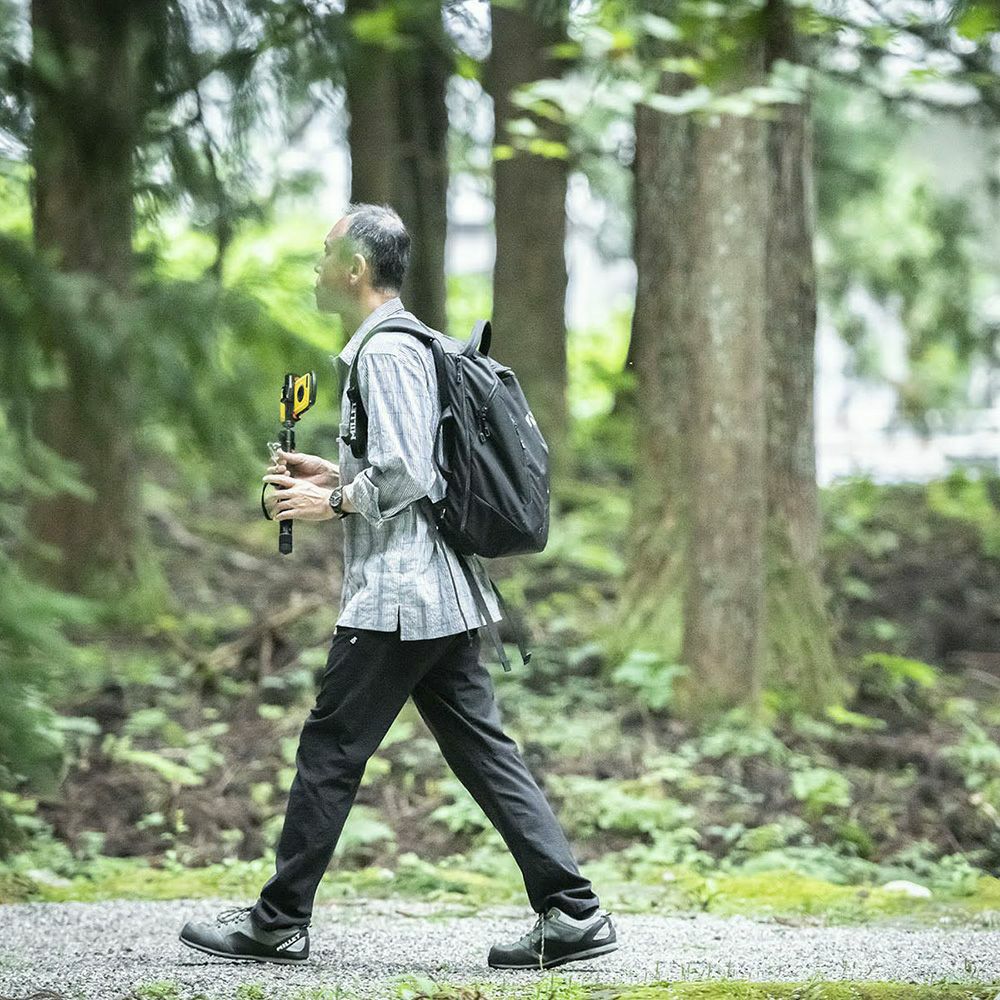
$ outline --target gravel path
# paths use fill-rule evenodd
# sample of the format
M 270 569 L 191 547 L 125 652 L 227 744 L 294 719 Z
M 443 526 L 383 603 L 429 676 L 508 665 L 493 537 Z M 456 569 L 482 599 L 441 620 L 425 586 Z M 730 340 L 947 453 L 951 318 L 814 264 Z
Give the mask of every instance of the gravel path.
M 209 919 L 232 901 L 201 900 L 162 902 L 35 903 L 0 906 L 0 997 L 22 997 L 44 988 L 89 1000 L 120 1000 L 138 986 L 161 981 L 175 981 L 184 1000 L 199 993 L 230 1000 L 241 983 L 260 983 L 271 1000 L 311 987 L 341 988 L 343 997 L 392 997 L 397 980 L 411 973 L 450 983 L 493 981 L 530 986 L 540 974 L 489 970 L 484 961 L 492 940 L 515 938 L 529 928 L 534 916 L 526 909 L 497 909 L 467 917 L 426 903 L 371 901 L 317 907 L 311 930 L 311 959 L 306 967 L 288 967 L 214 959 L 185 948 L 176 937 L 186 918 Z M 1000 982 L 1000 931 L 901 927 L 794 927 L 739 918 L 627 915 L 615 915 L 622 947 L 615 953 L 590 963 L 577 963 L 555 970 L 579 982 L 630 982 L 725 977 L 767 980 L 845 979 Z

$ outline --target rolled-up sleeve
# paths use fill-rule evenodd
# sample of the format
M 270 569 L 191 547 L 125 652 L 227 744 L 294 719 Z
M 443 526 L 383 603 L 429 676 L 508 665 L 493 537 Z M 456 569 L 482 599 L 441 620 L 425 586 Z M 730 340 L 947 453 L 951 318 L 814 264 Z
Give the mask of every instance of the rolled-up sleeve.
M 410 351 L 382 352 L 365 350 L 358 361 L 358 384 L 368 417 L 367 458 L 370 464 L 357 475 L 345 489 L 358 512 L 375 526 L 394 516 L 431 490 L 436 472 L 433 458 L 434 418 L 434 395 L 437 390 L 421 360 Z

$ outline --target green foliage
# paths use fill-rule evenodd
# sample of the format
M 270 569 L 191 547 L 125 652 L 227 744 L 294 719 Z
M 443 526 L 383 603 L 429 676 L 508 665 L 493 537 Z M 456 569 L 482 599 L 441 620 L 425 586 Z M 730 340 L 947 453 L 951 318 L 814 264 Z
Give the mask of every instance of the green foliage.
M 477 320 L 490 317 L 492 313 L 492 285 L 485 274 L 448 274 L 447 279 L 447 306 L 448 334 L 461 341 L 468 338 Z
M 995 1000 L 996 986 L 943 982 L 926 985 L 905 983 L 862 981 L 854 982 L 848 981 L 826 982 L 817 979 L 800 982 L 753 982 L 722 979 L 710 982 L 675 982 L 631 987 L 615 993 L 616 1000 Z
M 753 718 L 748 711 L 738 708 L 730 711 L 708 723 L 699 743 L 699 754 L 710 760 L 725 759 L 738 760 L 755 757 L 761 757 L 777 764 L 788 763 L 792 758 L 790 751 L 770 727 Z
M 903 717 L 917 720 L 923 719 L 933 712 L 938 702 L 935 697 L 939 683 L 938 670 L 931 665 L 914 659 L 887 653 L 869 653 L 862 657 L 859 665 L 857 681 L 857 698 L 865 703 L 877 705 L 893 705 Z
M 855 729 L 861 731 L 881 731 L 887 728 L 886 720 L 851 711 L 840 705 L 831 705 L 826 707 L 825 716 L 838 725 Z
M 690 824 L 694 817 L 694 810 L 675 799 L 665 795 L 657 776 L 645 777 L 629 781 L 601 780 L 584 775 L 551 775 L 547 783 L 562 804 L 560 812 L 563 822 L 584 837 L 605 831 L 627 834 L 652 834 Z
M 970 377 L 978 363 L 989 363 L 991 334 L 988 299 L 998 286 L 987 261 L 975 252 L 977 231 L 968 197 L 942 194 L 925 167 L 906 149 L 904 126 L 878 105 L 874 96 L 818 80 L 817 124 L 820 134 L 819 188 L 822 226 L 818 260 L 821 289 L 838 331 L 850 347 L 851 372 L 854 376 L 889 385 L 896 391 L 897 413 L 902 420 L 925 432 L 956 422 L 971 407 L 983 404 L 973 399 Z M 872 309 L 858 306 L 857 289 L 862 287 L 903 325 L 906 339 L 906 368 L 900 377 L 890 376 L 888 359 L 883 356 L 883 316 L 873 319 Z M 856 126 L 862 119 L 868 125 L 860 135 Z M 851 141 L 835 141 L 849 132 Z
M 532 557 L 534 565 L 562 570 L 568 574 L 582 574 L 601 581 L 622 577 L 625 567 L 618 539 L 627 522 L 628 501 L 626 497 L 598 483 L 588 486 L 578 482 L 568 484 L 556 482 L 553 486 L 554 515 L 551 521 L 548 542 L 544 551 Z
M 373 847 L 389 845 L 395 843 L 395 832 L 379 818 L 377 812 L 371 808 L 356 803 L 349 814 L 335 851 L 337 857 L 348 860 L 370 859 Z
M 974 867 L 963 853 L 942 855 L 933 845 L 926 841 L 917 841 L 900 850 L 888 860 L 883 867 L 887 877 L 914 878 L 936 892 L 955 897 L 967 897 L 973 895 L 979 887 L 981 872 Z
M 441 823 L 454 833 L 476 833 L 493 828 L 488 819 L 462 783 L 456 777 L 448 776 L 439 783 L 440 790 L 447 795 L 447 801 L 435 809 L 430 815 L 430 821 Z
M 807 816 L 814 818 L 822 815 L 830 809 L 839 809 L 848 807 L 851 801 L 849 781 L 840 773 L 826 768 L 810 768 L 792 773 L 791 788 L 793 796 L 803 803 Z
M 634 650 L 612 671 L 611 680 L 634 690 L 642 702 L 653 711 L 662 711 L 670 706 L 674 697 L 674 682 L 688 673 L 687 666 L 680 664 L 668 663 L 663 657 L 654 651 L 644 650 Z
M 842 647 L 860 660 L 870 651 L 879 650 L 911 660 L 930 659 L 935 645 L 957 631 L 979 628 L 975 609 L 996 587 L 1000 572 L 994 550 L 1000 515 L 1000 490 L 996 475 L 957 467 L 943 479 L 926 483 L 879 484 L 869 476 L 845 477 L 821 491 L 825 575 L 831 591 L 831 609 L 840 626 Z M 861 665 L 861 674 L 887 697 L 886 684 L 900 694 L 899 676 L 893 682 L 889 663 Z M 927 708 L 942 697 L 936 687 L 911 678 L 902 696 Z M 845 707 L 870 715 L 882 715 L 871 706 L 853 704 Z M 916 668 L 918 675 L 925 675 L 930 668 Z
M 984 470 L 976 474 L 961 467 L 955 467 L 945 478 L 927 483 L 926 493 L 928 509 L 941 517 L 972 526 L 980 533 L 983 555 L 1000 560 L 1000 474 Z
M 965 784 L 970 793 L 970 800 L 984 815 L 988 822 L 1000 826 L 1000 744 L 986 732 L 984 728 L 970 719 L 963 723 L 964 734 L 955 745 L 944 750 L 943 756 L 957 765 L 964 777 Z
M 863 667 L 870 669 L 870 678 L 868 682 L 876 693 L 891 697 L 910 690 L 933 689 L 938 683 L 938 670 L 933 666 L 913 659 L 881 653 L 865 654 L 862 660 Z
M 64 669 L 69 675 L 79 660 L 77 650 L 67 637 L 67 628 L 92 623 L 97 609 L 92 601 L 58 592 L 32 579 L 19 559 L 18 546 L 30 552 L 33 544 L 26 535 L 23 506 L 19 503 L 20 483 L 46 493 L 73 482 L 66 465 L 45 448 L 24 449 L 9 423 L 4 409 L 0 409 L 0 480 L 5 484 L 0 493 L 0 575 L 5 583 L 0 589 L 0 740 L 0 792 L 13 790 L 25 783 L 35 792 L 53 792 L 62 776 L 64 761 L 63 725 L 48 703 L 48 695 Z M 0 856 L 21 839 L 15 819 L 0 799 Z
M 658 830 L 653 832 L 648 843 L 635 843 L 614 855 L 612 868 L 629 882 L 672 882 L 676 879 L 675 868 L 699 874 L 712 871 L 715 866 L 714 859 L 706 852 L 697 848 L 702 836 L 699 831 L 690 826 L 680 826 L 670 830 Z
M 962 8 L 955 22 L 955 30 L 966 39 L 978 42 L 983 40 L 992 32 L 1000 31 L 1000 16 L 992 4 L 984 2 L 968 2 L 960 5 Z
M 136 986 L 133 991 L 135 996 L 141 1000 L 181 1000 L 181 994 L 179 985 L 172 981 L 159 980 Z
M 266 991 L 260 984 L 250 983 L 243 983 L 238 985 L 235 994 L 236 1000 L 266 1000 Z

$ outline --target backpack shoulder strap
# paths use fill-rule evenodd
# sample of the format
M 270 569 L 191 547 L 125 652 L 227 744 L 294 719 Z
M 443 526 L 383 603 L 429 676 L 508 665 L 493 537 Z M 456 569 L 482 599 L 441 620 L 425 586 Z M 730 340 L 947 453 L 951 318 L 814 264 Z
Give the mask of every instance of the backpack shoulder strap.
M 355 457 L 362 457 L 367 446 L 367 415 L 358 385 L 357 368 L 362 349 L 375 334 L 381 332 L 406 332 L 429 344 L 434 361 L 440 409 L 444 413 L 448 403 L 448 389 L 443 347 L 435 333 L 410 314 L 397 314 L 376 325 L 364 337 L 350 365 L 346 380 L 346 393 L 350 405 L 348 433 L 341 436 Z
M 439 352 L 443 352 L 437 337 L 424 325 L 419 320 L 409 318 L 405 315 L 395 315 L 378 324 L 365 336 L 356 352 L 351 364 L 347 381 L 348 396 L 352 403 L 363 407 L 357 387 L 357 367 L 361 353 L 368 342 L 377 332 L 407 332 L 431 346 L 438 378 L 439 397 L 443 405 L 445 395 L 444 384 L 443 358 L 439 357 Z

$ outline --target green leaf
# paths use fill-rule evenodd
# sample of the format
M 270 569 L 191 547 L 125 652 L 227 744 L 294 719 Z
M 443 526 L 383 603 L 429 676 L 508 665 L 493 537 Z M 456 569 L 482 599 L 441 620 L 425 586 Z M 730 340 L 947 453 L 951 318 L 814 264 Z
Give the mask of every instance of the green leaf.
M 390 4 L 378 9 L 355 14 L 350 20 L 351 30 L 358 41 L 368 44 L 376 44 L 391 49 L 402 47 L 403 39 L 399 33 L 395 9 Z
M 548 140 L 541 138 L 532 138 L 526 145 L 527 152 L 547 158 L 567 159 L 569 154 L 568 146 L 564 143 Z
M 1000 14 L 992 4 L 980 3 L 972 3 L 958 19 L 955 25 L 955 30 L 964 37 L 977 42 L 983 39 L 992 32 L 1000 30 Z
M 874 717 L 851 711 L 841 705 L 831 705 L 826 708 L 825 714 L 832 721 L 840 725 L 862 730 L 883 730 L 887 728 L 887 722 L 883 719 Z
M 113 740 L 108 747 L 109 755 L 115 760 L 147 768 L 157 774 L 165 781 L 171 784 L 190 786 L 198 786 L 204 783 L 202 777 L 192 769 L 152 751 L 134 749 L 128 743 L 127 739 Z
M 685 114 L 707 105 L 712 97 L 712 92 L 707 86 L 699 85 L 676 96 L 657 93 L 651 94 L 644 98 L 642 102 L 657 110 L 669 114 Z
M 658 15 L 646 12 L 640 16 L 639 22 L 643 29 L 651 36 L 662 40 L 673 41 L 680 39 L 682 34 L 679 28 L 672 22 L 665 18 Z
M 480 79 L 481 66 L 479 62 L 460 50 L 457 54 L 455 62 L 455 70 L 457 74 L 467 79 L 476 80 Z

